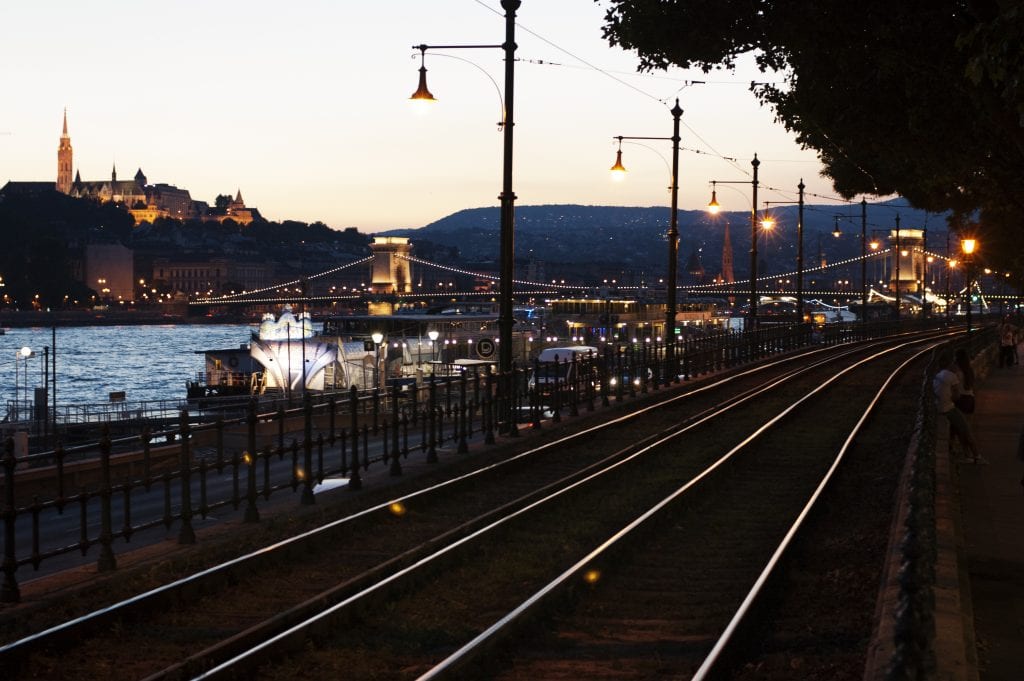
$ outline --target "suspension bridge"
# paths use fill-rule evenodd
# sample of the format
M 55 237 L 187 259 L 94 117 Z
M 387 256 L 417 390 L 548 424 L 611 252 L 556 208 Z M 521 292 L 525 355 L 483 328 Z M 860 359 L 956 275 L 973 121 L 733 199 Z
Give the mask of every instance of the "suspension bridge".
M 311 306 L 347 303 L 354 307 L 369 304 L 372 313 L 389 314 L 402 306 L 425 306 L 434 301 L 494 299 L 498 294 L 498 276 L 494 272 L 474 271 L 413 256 L 407 238 L 377 237 L 371 247 L 372 255 L 316 273 L 303 275 L 260 288 L 238 292 L 196 294 L 188 301 L 192 307 L 277 305 L 298 302 Z M 893 245 L 873 249 L 859 256 L 789 271 L 776 272 L 757 277 L 755 288 L 758 296 L 786 298 L 799 293 L 810 303 L 843 307 L 845 303 L 863 297 L 866 301 L 895 303 L 897 288 L 900 295 L 944 309 L 946 301 L 965 297 L 968 286 L 966 268 L 950 257 L 912 243 L 901 249 Z M 540 298 L 606 298 L 610 295 L 658 299 L 667 288 L 663 278 L 629 285 L 601 280 L 569 282 L 557 277 L 548 282 L 514 278 L 513 298 L 519 303 L 531 303 Z M 699 299 L 744 298 L 751 294 L 751 280 L 723 281 L 719 279 L 711 282 L 676 282 L 681 296 Z M 972 298 L 986 305 L 986 301 L 1016 299 L 1017 295 L 999 290 L 998 273 L 974 272 Z M 424 273 L 429 271 L 435 286 L 423 287 Z M 361 279 L 360 285 L 341 285 L 355 278 Z

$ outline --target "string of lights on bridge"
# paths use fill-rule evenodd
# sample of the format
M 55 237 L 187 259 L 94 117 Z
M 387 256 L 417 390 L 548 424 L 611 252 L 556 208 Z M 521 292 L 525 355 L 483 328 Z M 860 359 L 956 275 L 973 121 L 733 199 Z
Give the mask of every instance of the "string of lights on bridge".
M 244 299 L 240 302 L 252 303 L 263 302 L 282 302 L 276 298 L 271 300 L 265 299 L 254 299 L 250 297 L 272 291 L 278 291 L 283 288 L 299 285 L 305 280 L 307 281 L 331 275 L 351 267 L 368 263 L 373 260 L 373 255 L 368 257 L 308 276 L 250 291 L 243 291 L 238 293 L 226 294 L 213 298 L 205 298 L 201 300 L 192 301 L 188 304 L 200 304 L 204 305 L 218 303 L 233 302 L 239 299 Z M 356 296 L 308 297 L 307 300 L 325 299 L 330 300 L 346 298 L 359 298 Z
M 325 271 L 263 288 L 215 297 L 198 298 L 189 302 L 190 305 L 233 304 L 274 304 L 294 302 L 298 299 L 293 296 L 280 296 L 256 297 L 269 292 L 280 292 L 303 282 L 323 278 L 350 268 L 368 264 L 373 260 L 373 255 Z M 557 292 L 576 292 L 583 293 L 597 289 L 609 288 L 607 279 L 602 285 L 571 284 L 513 279 L 514 284 L 531 287 L 531 290 L 518 290 L 516 295 L 527 296 L 545 296 Z M 805 268 L 803 272 L 805 277 L 853 265 L 863 260 L 880 259 L 890 256 L 895 247 L 888 247 L 860 256 L 856 256 L 824 265 Z M 453 266 L 433 262 L 413 256 L 399 254 L 395 255 L 412 263 L 490 282 L 492 286 L 498 283 L 493 276 Z M 718 282 L 685 286 L 688 292 L 695 294 L 707 294 L 746 293 L 747 282 Z M 360 291 L 350 294 L 308 295 L 299 299 L 305 302 L 314 303 L 329 303 L 346 300 L 361 300 L 366 292 Z M 795 278 L 799 274 L 795 271 L 766 275 L 756 278 L 759 283 L 770 284 Z M 939 261 L 945 261 L 948 267 L 957 267 L 957 258 L 922 249 L 923 256 Z M 484 298 L 494 296 L 494 291 L 447 291 L 446 294 L 456 294 L 462 297 Z M 624 292 L 642 291 L 651 288 L 643 285 L 619 285 L 613 280 L 612 285 L 616 290 Z M 410 292 L 402 296 L 411 299 L 437 297 L 436 292 Z M 986 274 L 1001 274 L 986 269 Z M 886 297 L 874 291 L 875 296 Z M 981 294 L 980 282 L 976 282 Z M 819 294 L 833 292 L 824 291 Z M 744 287 L 741 291 L 737 286 Z
M 396 254 L 396 257 L 401 258 L 413 263 L 429 266 L 446 271 L 462 275 L 490 281 L 492 285 L 496 285 L 497 281 L 495 277 L 446 265 L 435 263 L 412 256 L 401 254 Z M 547 289 L 565 290 L 576 291 L 591 287 L 584 285 L 571 285 L 559 284 L 555 282 L 548 283 L 544 282 L 535 282 L 524 280 L 513 279 L 513 283 Z

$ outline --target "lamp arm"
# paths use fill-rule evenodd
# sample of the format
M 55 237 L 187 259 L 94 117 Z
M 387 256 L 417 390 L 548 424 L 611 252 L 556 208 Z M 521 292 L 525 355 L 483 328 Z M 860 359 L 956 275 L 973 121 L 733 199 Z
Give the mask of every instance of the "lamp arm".
M 499 100 L 500 108 L 500 119 L 498 123 L 499 130 L 503 128 L 507 119 L 507 113 L 501 89 L 498 84 L 488 71 L 473 61 L 453 55 L 444 53 L 434 52 L 433 56 L 445 57 L 461 61 L 474 67 L 485 75 L 492 83 L 496 91 Z M 423 57 L 426 49 L 467 49 L 490 48 L 503 48 L 503 45 L 418 45 L 413 48 L 421 51 L 420 57 Z M 414 53 L 413 58 L 417 57 Z
M 740 190 L 734 187 L 726 186 L 731 190 L 736 192 L 742 196 L 745 202 L 753 208 L 750 197 Z M 716 185 L 721 184 L 727 185 L 734 184 L 745 184 L 749 185 L 750 181 L 727 181 L 715 180 L 712 182 Z
M 620 145 L 624 141 L 630 144 L 646 148 L 659 156 L 665 165 L 671 181 L 672 177 L 672 169 L 664 155 L 652 146 L 636 141 L 641 139 L 646 140 L 662 140 L 671 141 L 671 138 L 653 137 L 639 137 L 617 136 L 613 138 L 619 141 Z

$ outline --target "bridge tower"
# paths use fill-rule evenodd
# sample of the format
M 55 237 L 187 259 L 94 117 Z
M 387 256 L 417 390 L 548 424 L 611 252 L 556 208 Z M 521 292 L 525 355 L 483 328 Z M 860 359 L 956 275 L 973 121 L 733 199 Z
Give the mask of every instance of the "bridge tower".
M 410 262 L 407 258 L 413 249 L 407 237 L 374 237 L 374 241 L 370 245 L 373 257 L 372 266 L 371 293 L 385 296 L 412 292 L 412 282 Z M 370 304 L 370 314 L 390 314 L 393 309 L 393 303 L 379 300 Z
M 923 249 L 924 245 L 924 231 L 920 229 L 899 228 L 890 231 L 888 241 L 891 248 L 891 253 L 889 266 L 890 278 L 890 288 L 898 292 L 918 295 L 923 293 L 925 282 L 926 255 Z M 896 258 L 899 258 L 899 266 L 897 267 Z M 897 269 L 899 279 L 897 283 Z

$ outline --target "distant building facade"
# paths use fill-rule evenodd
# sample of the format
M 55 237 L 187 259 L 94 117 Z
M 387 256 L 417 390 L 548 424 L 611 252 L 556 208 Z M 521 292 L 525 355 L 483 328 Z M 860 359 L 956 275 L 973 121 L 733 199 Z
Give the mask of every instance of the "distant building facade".
M 157 286 L 173 291 L 190 295 L 203 294 L 221 295 L 265 288 L 273 283 L 276 269 L 273 264 L 262 262 L 247 262 L 224 258 L 200 259 L 182 259 L 158 258 L 153 261 L 151 281 Z
M 55 183 L 32 182 L 9 182 L 4 188 L 4 193 L 9 195 L 30 193 L 37 194 L 46 189 L 52 189 L 75 198 L 88 199 L 103 203 L 112 202 L 121 205 L 131 214 L 137 223 L 154 221 L 159 218 L 171 218 L 180 220 L 197 219 L 220 222 L 230 219 L 240 224 L 246 225 L 261 218 L 257 209 L 246 206 L 239 190 L 226 208 L 219 210 L 211 209 L 206 202 L 194 201 L 187 190 L 163 183 L 151 185 L 140 167 L 131 180 L 118 180 L 116 166 L 114 166 L 109 179 L 83 180 L 80 171 L 74 170 L 73 148 L 68 130 L 67 114 L 65 109 L 57 153 L 57 175 Z
M 128 302 L 134 300 L 134 263 L 132 250 L 118 243 L 108 244 L 88 244 L 85 249 L 85 284 L 97 292 L 100 300 L 104 302 Z

